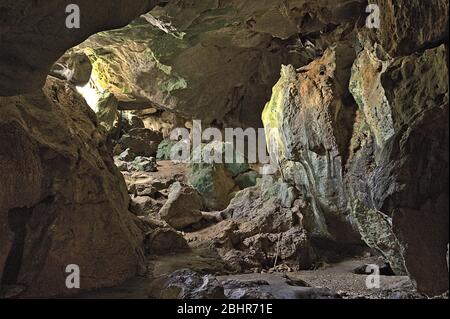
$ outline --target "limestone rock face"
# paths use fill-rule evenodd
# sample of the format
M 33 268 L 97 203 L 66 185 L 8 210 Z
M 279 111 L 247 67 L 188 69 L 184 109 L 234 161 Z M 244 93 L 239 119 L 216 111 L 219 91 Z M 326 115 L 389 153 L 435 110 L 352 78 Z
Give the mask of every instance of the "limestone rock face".
M 201 119 L 207 124 L 215 122 L 237 125 L 261 127 L 260 114 L 265 103 L 270 98 L 270 90 L 277 79 L 279 66 L 283 63 L 302 65 L 317 57 L 334 39 L 346 37 L 353 32 L 356 23 L 364 12 L 363 1 L 355 0 L 326 1 L 278 0 L 258 2 L 235 0 L 225 2 L 216 0 L 200 1 L 170 1 L 164 8 L 157 7 L 125 28 L 93 36 L 77 49 L 89 55 L 94 66 L 94 76 L 99 86 L 114 93 L 120 100 L 136 102 L 136 107 L 153 107 L 168 110 L 189 118 Z
M 192 161 L 189 165 L 189 170 L 188 181 L 203 197 L 205 208 L 212 211 L 219 211 L 225 209 L 228 205 L 233 196 L 233 192 L 239 189 L 237 185 L 237 179 L 240 175 L 249 171 L 251 167 L 246 163 L 245 156 L 238 151 L 232 143 L 219 141 L 215 141 L 197 147 L 193 152 L 192 157 Z M 201 162 L 194 159 L 198 157 L 201 152 L 202 158 Z
M 314 237 L 330 239 L 340 244 L 351 244 L 360 235 L 365 243 L 381 252 L 397 274 L 408 273 L 420 291 L 429 295 L 438 295 L 448 289 L 448 270 L 446 262 L 449 217 L 448 212 L 448 70 L 444 45 L 403 57 L 392 58 L 378 45 L 366 46 L 355 59 L 346 54 L 340 56 L 338 47 L 327 50 L 322 58 L 299 70 L 284 66 L 280 80 L 274 88 L 272 97 L 263 114 L 263 120 L 269 132 L 269 150 L 276 157 L 285 180 L 311 201 L 314 214 L 313 222 L 308 227 Z M 352 233 L 358 236 L 341 237 Z
M 326 51 L 323 57 L 315 61 L 297 72 L 292 66 L 283 67 L 281 79 L 274 88 L 271 101 L 267 104 L 263 114 L 263 121 L 266 127 L 270 152 L 272 156 L 276 156 L 284 177 L 310 198 L 315 213 L 312 235 L 323 240 L 330 240 L 344 244 L 358 244 L 359 238 L 351 223 L 345 198 L 345 186 L 343 182 L 344 166 L 349 155 L 351 132 L 356 110 L 356 104 L 347 89 L 350 77 L 350 72 L 354 57 L 354 49 L 344 44 Z
M 82 0 L 76 2 L 80 10 L 80 29 L 67 29 L 66 24 L 67 15 L 65 7 L 74 2 L 67 0 L 37 1 L 19 0 L 7 0 L 1 2 L 0 26 L 0 45 L 2 49 L 0 56 L 0 96 L 7 96 L 31 92 L 43 86 L 46 77 L 53 63 L 68 49 L 82 42 L 92 34 L 105 30 L 121 27 L 125 25 L 141 14 L 147 12 L 157 4 L 164 1 L 151 0 L 121 1 L 98 1 Z
M 81 289 L 85 290 L 116 284 L 136 274 L 142 262 L 142 244 L 143 236 L 135 224 L 128 210 L 129 199 L 123 178 L 117 170 L 105 145 L 105 138 L 99 133 L 95 115 L 71 86 L 59 80 L 49 79 L 43 90 L 33 94 L 0 98 L 0 175 L 2 182 L 0 197 L 0 275 L 2 288 L 12 285 L 24 286 L 25 290 L 21 297 L 66 295 L 72 293 L 65 287 L 66 265 L 75 264 L 80 267 L 81 279 Z
M 390 261 L 395 271 L 404 267 L 410 275 L 417 283 L 419 290 L 430 295 L 439 294 L 448 289 L 448 271 L 446 263 L 446 255 L 448 240 L 448 179 L 442 178 L 448 174 L 448 71 L 444 45 L 420 53 L 395 59 L 387 62 L 380 62 L 370 49 L 361 52 L 355 63 L 350 87 L 366 119 L 354 141 L 360 149 L 356 151 L 350 166 L 347 183 L 357 222 L 370 245 L 384 252 Z M 361 60 L 368 57 L 377 64 L 386 64 L 375 71 L 368 62 L 361 68 Z M 363 78 L 379 79 L 371 83 Z M 417 258 L 410 258 L 413 250 Z M 383 137 L 382 129 L 389 134 Z M 370 105 L 375 101 L 381 101 L 376 105 Z M 377 116 L 385 121 L 375 120 Z M 366 207 L 361 212 L 361 204 Z M 431 273 L 423 269 L 433 269 Z M 378 112 L 373 113 L 374 107 Z

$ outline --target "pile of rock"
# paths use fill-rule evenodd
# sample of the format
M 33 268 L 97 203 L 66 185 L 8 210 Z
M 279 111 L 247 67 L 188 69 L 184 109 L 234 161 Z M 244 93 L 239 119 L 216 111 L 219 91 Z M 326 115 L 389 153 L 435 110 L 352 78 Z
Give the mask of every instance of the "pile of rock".
M 220 212 L 216 218 L 223 219 L 219 223 L 203 230 L 186 235 L 187 239 L 193 246 L 213 245 L 225 261 L 230 265 L 233 270 L 238 272 L 253 271 L 260 271 L 264 269 L 270 269 L 284 264 L 289 265 L 288 269 L 309 269 L 314 256 L 308 234 L 304 228 L 304 223 L 307 219 L 307 208 L 302 200 L 298 199 L 293 188 L 273 177 L 266 176 L 262 181 L 260 185 L 246 189 L 237 193 L 228 208 Z
M 138 156 L 133 159 L 129 154 L 130 150 L 128 149 L 119 156 L 115 158 L 115 163 L 117 167 L 118 167 L 120 171 L 137 172 L 157 172 L 157 160 L 153 157 L 146 157 Z

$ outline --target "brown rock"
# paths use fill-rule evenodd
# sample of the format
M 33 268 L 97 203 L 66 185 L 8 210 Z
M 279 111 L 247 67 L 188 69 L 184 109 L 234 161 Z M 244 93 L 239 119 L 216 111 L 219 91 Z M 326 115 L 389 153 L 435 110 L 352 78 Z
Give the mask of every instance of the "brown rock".
M 195 189 L 183 185 L 177 182 L 171 186 L 168 200 L 160 210 L 160 217 L 177 230 L 182 230 L 202 220 L 202 215 L 201 211 L 202 205 L 202 199 Z
M 113 164 L 113 160 L 106 147 L 104 139 L 97 130 L 95 116 L 87 105 L 75 91 L 73 87 L 58 80 L 48 80 L 43 91 L 28 95 L 5 98 L 0 98 L 0 174 L 2 181 L 0 196 L 0 236 L 2 240 L 0 255 L 1 283 L 19 285 L 27 287 L 21 297 L 43 297 L 72 294 L 65 286 L 67 264 L 76 264 L 80 266 L 82 287 L 87 290 L 116 284 L 135 275 L 143 261 L 141 245 L 143 237 L 128 211 L 128 197 L 124 180 Z

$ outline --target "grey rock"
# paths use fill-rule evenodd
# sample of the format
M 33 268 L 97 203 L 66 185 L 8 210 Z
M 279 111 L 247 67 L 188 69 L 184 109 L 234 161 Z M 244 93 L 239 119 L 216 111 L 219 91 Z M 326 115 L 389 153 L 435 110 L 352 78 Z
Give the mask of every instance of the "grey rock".
M 152 283 L 149 289 L 149 297 L 156 299 L 225 299 L 224 289 L 223 287 L 216 278 L 208 275 L 203 276 L 189 269 L 183 269 L 174 272 L 170 275 L 159 278 Z
M 178 182 L 175 182 L 170 188 L 170 192 L 167 201 L 161 209 L 159 214 L 161 218 L 174 228 L 178 230 L 182 230 L 202 220 L 202 215 L 201 210 L 203 206 L 201 197 L 196 190 L 188 186 L 185 186 Z

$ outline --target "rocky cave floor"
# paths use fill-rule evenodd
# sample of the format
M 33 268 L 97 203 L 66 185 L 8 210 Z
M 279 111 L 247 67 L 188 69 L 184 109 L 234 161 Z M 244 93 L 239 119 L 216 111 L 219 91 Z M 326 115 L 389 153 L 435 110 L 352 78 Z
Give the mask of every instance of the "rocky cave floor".
M 202 213 L 207 216 L 208 222 L 202 222 L 189 231 L 177 232 L 160 218 L 158 211 L 153 207 L 160 208 L 167 202 L 170 186 L 177 182 L 186 183 L 187 165 L 170 161 L 157 161 L 155 172 L 133 171 L 122 171 L 132 197 L 131 209 L 141 220 L 151 224 L 157 228 L 149 232 L 148 244 L 153 253 L 146 256 L 147 272 L 116 287 L 102 289 L 82 294 L 76 298 L 89 299 L 136 299 L 181 297 L 197 299 L 206 298 L 254 299 L 412 299 L 425 297 L 416 292 L 409 278 L 405 276 L 394 276 L 389 270 L 381 277 L 379 289 L 367 289 L 366 284 L 365 266 L 371 264 L 381 264 L 381 259 L 372 252 L 367 251 L 357 256 L 347 256 L 339 258 L 330 264 L 325 262 L 312 265 L 310 270 L 296 270 L 281 261 L 274 267 L 244 269 L 237 270 L 229 265 L 240 262 L 235 259 L 226 257 L 228 248 L 220 248 L 219 253 L 217 241 L 227 231 L 219 221 L 214 221 L 213 213 Z M 179 288 L 172 291 L 170 282 Z M 136 195 L 136 187 L 138 191 L 141 196 Z M 242 260 L 249 257 L 241 255 Z M 234 249 L 228 249 L 230 254 Z

